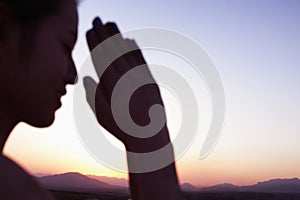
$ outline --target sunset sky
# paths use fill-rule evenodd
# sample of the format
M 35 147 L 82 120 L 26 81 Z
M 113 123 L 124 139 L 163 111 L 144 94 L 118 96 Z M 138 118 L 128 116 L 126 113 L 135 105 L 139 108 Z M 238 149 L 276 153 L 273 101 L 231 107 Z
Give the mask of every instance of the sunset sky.
M 225 90 L 226 100 L 226 117 L 222 135 L 216 147 L 209 156 L 203 160 L 199 160 L 199 154 L 210 121 L 209 98 L 203 82 L 195 83 L 194 87 L 199 90 L 199 96 L 203 98 L 199 106 L 201 111 L 199 133 L 191 148 L 177 162 L 178 175 L 181 182 L 189 182 L 196 186 L 203 186 L 228 182 L 241 185 L 253 184 L 257 182 L 275 178 L 287 178 L 300 177 L 300 32 L 300 1 L 294 0 L 282 1 L 276 0 L 230 1 L 160 1 L 156 0 L 131 3 L 124 1 L 85 0 L 79 6 L 79 35 L 73 56 L 79 70 L 89 54 L 85 38 L 85 32 L 90 28 L 93 18 L 98 15 L 105 22 L 114 20 L 122 31 L 128 31 L 139 28 L 148 27 L 159 27 L 174 30 L 188 36 L 204 47 L 216 66 L 222 78 Z M 82 145 L 74 124 L 73 111 L 73 87 L 68 86 L 68 93 L 63 99 L 63 106 L 56 114 L 56 121 L 51 127 L 43 129 L 37 129 L 24 124 L 18 125 L 11 135 L 5 149 L 5 154 L 13 159 L 31 173 L 43 173 L 48 174 L 75 171 L 85 174 L 90 174 L 121 177 L 127 177 L 127 173 L 119 172 L 104 166 L 95 160 Z M 175 137 L 178 109 L 176 102 L 167 91 L 162 91 L 167 110 L 171 135 Z M 145 52 L 148 63 L 159 62 L 155 53 Z M 164 63 L 178 67 L 175 61 L 166 55 Z

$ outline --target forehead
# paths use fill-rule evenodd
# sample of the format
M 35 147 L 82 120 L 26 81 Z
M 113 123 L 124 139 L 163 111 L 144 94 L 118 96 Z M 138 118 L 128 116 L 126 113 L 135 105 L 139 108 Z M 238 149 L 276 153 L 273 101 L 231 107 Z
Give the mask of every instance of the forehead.
M 63 29 L 61 30 L 69 29 L 74 31 L 77 30 L 78 20 L 77 5 L 75 0 L 69 0 L 62 4 L 62 5 L 57 12 L 51 15 L 45 19 L 51 23 L 52 28 L 57 29 Z

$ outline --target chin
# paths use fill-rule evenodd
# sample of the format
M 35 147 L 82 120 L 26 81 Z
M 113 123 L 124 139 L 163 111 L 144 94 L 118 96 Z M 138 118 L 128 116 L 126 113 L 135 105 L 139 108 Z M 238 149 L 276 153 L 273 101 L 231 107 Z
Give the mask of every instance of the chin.
M 30 119 L 26 120 L 23 121 L 28 124 L 37 128 L 45 128 L 50 126 L 54 123 L 55 119 L 55 111 L 54 113 L 46 114 L 39 116 L 31 117 Z

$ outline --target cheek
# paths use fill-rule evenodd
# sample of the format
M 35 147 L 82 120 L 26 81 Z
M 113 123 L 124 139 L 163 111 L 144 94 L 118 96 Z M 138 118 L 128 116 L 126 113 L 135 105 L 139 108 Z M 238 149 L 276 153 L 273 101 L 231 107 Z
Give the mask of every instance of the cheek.
M 26 115 L 24 122 L 27 118 L 29 124 L 36 126 L 40 124 L 39 126 L 50 124 L 53 122 L 54 118 L 55 111 L 59 108 L 60 104 L 60 97 L 58 94 L 60 90 L 64 88 L 64 77 L 66 73 L 66 57 L 63 52 L 59 45 L 48 43 L 47 48 L 41 48 L 46 44 L 44 43 L 34 55 L 31 59 L 28 66 L 26 66 L 27 69 L 25 73 L 24 80 L 27 80 L 23 87 L 22 97 L 24 101 L 23 107 L 24 106 L 28 108 L 22 113 Z M 30 114 L 26 113 L 29 112 Z
M 51 125 L 53 122 L 56 110 L 58 109 L 59 99 L 58 91 L 64 87 L 65 83 L 65 77 L 67 70 L 67 57 L 63 47 L 58 41 L 54 33 L 50 33 L 50 30 L 43 33 L 37 34 L 33 45 L 28 48 L 28 55 L 24 60 L 16 58 L 12 59 L 15 63 L 6 68 L 1 68 L 1 74 L 7 74 L 0 80 L 0 89 L 1 95 L 5 96 L 5 105 L 21 120 L 34 126 L 43 127 Z
M 67 61 L 65 53 L 58 43 L 57 45 L 53 44 L 48 44 L 46 48 L 41 47 L 39 52 L 35 55 L 39 55 L 37 57 L 33 58 L 35 60 L 31 63 L 35 63 L 31 66 L 30 65 L 31 71 L 31 75 L 35 82 L 40 82 L 40 83 L 47 91 L 47 87 L 49 89 L 59 87 L 64 84 L 64 78 L 66 74 L 67 70 Z

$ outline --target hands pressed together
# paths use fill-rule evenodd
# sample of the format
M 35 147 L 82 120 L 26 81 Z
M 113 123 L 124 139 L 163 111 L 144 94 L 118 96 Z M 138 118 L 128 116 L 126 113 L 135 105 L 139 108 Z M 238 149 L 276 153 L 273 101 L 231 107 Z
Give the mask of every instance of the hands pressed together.
M 90 77 L 84 77 L 84 83 L 87 100 L 97 119 L 100 125 L 122 142 L 125 146 L 127 152 L 138 153 L 150 153 L 162 148 L 170 143 L 169 133 L 167 128 L 165 112 L 162 100 L 158 86 L 153 78 L 141 52 L 134 40 L 124 39 L 117 27 L 115 23 L 109 23 L 103 24 L 98 17 L 93 22 L 93 28 L 87 32 L 86 36 L 89 48 L 91 52 L 94 67 L 99 79 L 99 84 Z M 172 162 L 167 166 L 155 170 L 150 172 L 139 173 L 131 171 L 131 167 L 142 164 L 137 160 L 129 156 L 127 158 L 129 170 L 129 175 L 131 195 L 131 199 L 136 200 L 151 200 L 155 199 L 182 200 L 175 168 L 172 145 L 168 153 Z M 160 155 L 155 159 L 159 162 L 167 159 L 164 155 Z
M 103 127 L 117 138 L 124 143 L 127 151 L 141 153 L 154 151 L 162 147 L 170 142 L 166 124 L 165 115 L 159 89 L 148 68 L 141 52 L 134 40 L 123 39 L 115 23 L 110 23 L 103 24 L 99 18 L 96 18 L 93 22 L 93 28 L 87 32 L 86 36 L 90 50 L 96 49 L 96 53 L 92 54 L 93 60 L 100 82 L 96 83 L 91 77 L 84 77 L 84 82 L 87 95 L 87 99 L 96 116 L 98 121 Z M 148 127 L 148 132 L 151 131 L 154 133 L 146 133 L 142 128 L 133 130 L 129 133 L 115 121 L 117 114 L 124 125 L 130 117 L 137 126 L 144 127 L 155 121 L 160 120 L 155 124 L 159 124 L 157 128 Z M 98 58 L 115 54 L 119 51 L 127 52 L 119 57 L 106 67 Z M 139 87 L 131 94 L 128 106 L 124 97 L 126 94 L 122 96 L 122 92 L 134 88 L 137 83 L 145 81 L 146 79 L 148 83 Z M 162 109 L 156 111 L 161 113 L 151 119 L 149 115 L 149 109 L 154 105 L 160 105 Z M 110 42 L 103 51 L 97 51 L 97 46 L 111 37 Z M 123 112 L 121 104 L 126 104 L 130 116 L 118 114 Z M 113 99 L 113 92 L 117 84 L 122 78 L 122 82 L 118 86 L 120 91 Z M 125 76 L 130 71 L 134 71 L 130 76 Z M 116 115 L 113 114 L 114 107 Z M 127 123 L 130 129 L 131 124 Z M 139 68 L 141 70 L 131 70 Z

